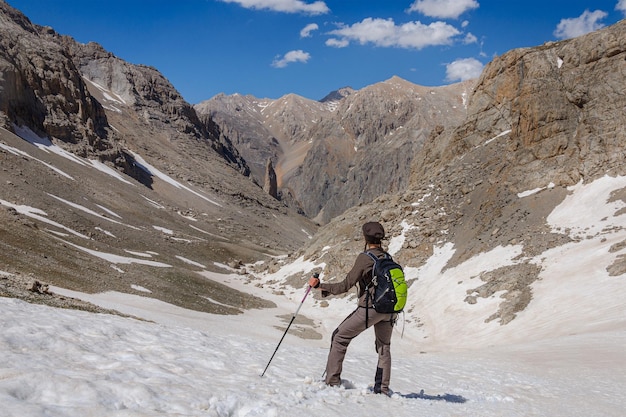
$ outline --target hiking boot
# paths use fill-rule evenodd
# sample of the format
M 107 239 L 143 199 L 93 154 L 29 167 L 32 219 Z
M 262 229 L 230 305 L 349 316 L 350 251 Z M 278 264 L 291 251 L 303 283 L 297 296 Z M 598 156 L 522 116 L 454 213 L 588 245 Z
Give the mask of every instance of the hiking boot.
M 382 389 L 379 387 L 374 386 L 369 388 L 370 391 L 375 394 L 382 394 L 386 396 L 392 396 L 393 392 L 391 390 L 387 389 Z

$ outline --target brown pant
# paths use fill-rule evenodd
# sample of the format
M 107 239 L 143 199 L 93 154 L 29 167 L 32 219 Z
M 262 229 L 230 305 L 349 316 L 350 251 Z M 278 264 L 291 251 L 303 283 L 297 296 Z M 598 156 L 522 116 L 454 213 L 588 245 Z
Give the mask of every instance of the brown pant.
M 326 384 L 333 386 L 340 385 L 341 381 L 342 364 L 349 344 L 352 340 L 366 329 L 366 308 L 359 307 L 342 322 L 333 333 L 326 369 Z M 391 369 L 391 360 L 390 345 L 393 327 L 394 314 L 384 314 L 376 312 L 373 308 L 369 308 L 367 314 L 367 325 L 374 328 L 376 340 L 375 344 L 378 355 L 378 360 L 374 390 L 377 392 L 388 393 Z

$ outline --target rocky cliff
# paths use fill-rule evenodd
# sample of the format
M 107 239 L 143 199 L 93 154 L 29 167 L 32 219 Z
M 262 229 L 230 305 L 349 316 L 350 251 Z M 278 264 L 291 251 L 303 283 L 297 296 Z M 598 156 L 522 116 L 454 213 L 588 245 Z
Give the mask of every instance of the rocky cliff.
M 2 73 L 0 109 L 4 115 L 3 126 L 11 130 L 13 125 L 26 126 L 41 135 L 51 137 L 67 149 L 83 156 L 92 155 L 108 160 L 133 174 L 129 167 L 128 155 L 121 151 L 120 143 L 132 135 L 139 136 L 142 131 L 168 136 L 169 142 L 192 137 L 215 152 L 245 175 L 249 174 L 249 168 L 228 139 L 211 119 L 200 120 L 192 107 L 186 103 L 171 84 L 154 68 L 126 63 L 95 43 L 79 44 L 69 37 L 59 35 L 51 28 L 34 25 L 24 16 L 3 2 L 0 6 L 2 36 L 0 40 L 0 62 Z M 135 117 L 134 124 L 114 123 L 119 114 L 127 120 L 131 111 Z
M 0 110 L 3 114 L 1 121 L 4 127 L 11 128 L 12 123 L 28 126 L 38 133 L 55 137 L 84 154 L 96 152 L 111 152 L 115 147 L 103 108 L 90 94 L 68 51 L 54 39 L 53 29 L 35 26 L 24 16 L 3 2 L 0 5 L 0 69 L 2 76 L 0 83 Z
M 465 101 L 471 89 L 473 81 L 442 87 L 421 87 L 395 77 L 384 82 L 367 87 L 343 99 L 331 118 L 322 121 L 311 130 L 312 145 L 303 162 L 290 179 L 288 185 L 302 204 L 307 214 L 323 224 L 353 206 L 370 202 L 381 194 L 401 192 L 408 187 L 412 160 L 419 153 L 425 139 L 431 132 L 460 123 L 466 112 Z M 312 199 L 313 195 L 322 198 Z
M 380 194 L 404 190 L 408 184 L 411 161 L 431 131 L 458 124 L 465 115 L 467 97 L 471 90 L 473 81 L 442 87 L 421 87 L 396 77 L 357 91 L 347 87 L 333 92 L 319 102 L 290 94 L 277 100 L 260 100 L 250 96 L 218 96 L 195 106 L 199 113 L 210 115 L 231 136 L 236 138 L 235 145 L 253 168 L 256 177 L 262 175 L 265 161 L 269 158 L 274 160 L 282 201 L 291 201 L 309 217 L 323 224 L 353 205 L 367 203 Z
M 259 99 L 250 95 L 244 96 L 237 94 L 230 96 L 221 94 L 194 106 L 201 118 L 209 118 L 215 121 L 223 132 L 231 139 L 234 145 L 247 162 L 256 181 L 263 184 L 267 159 L 271 159 L 277 171 L 279 185 L 293 169 L 301 163 L 303 156 L 309 148 L 308 131 L 326 114 L 330 114 L 334 101 L 324 104 L 292 94 L 287 95 L 277 100 L 267 99 Z

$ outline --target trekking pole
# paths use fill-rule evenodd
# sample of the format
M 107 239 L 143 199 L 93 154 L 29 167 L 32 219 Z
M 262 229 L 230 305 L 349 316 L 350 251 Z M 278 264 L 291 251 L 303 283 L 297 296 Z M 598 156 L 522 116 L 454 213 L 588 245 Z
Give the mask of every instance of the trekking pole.
M 279 347 L 286 335 L 291 325 L 294 321 L 298 313 L 310 291 L 312 287 L 309 284 L 303 298 L 297 309 L 293 315 L 288 325 L 277 346 L 267 364 L 263 372 L 260 376 L 263 377 L 269 366 L 272 360 L 277 352 Z M 315 273 L 313 276 L 316 278 L 319 278 L 319 274 Z

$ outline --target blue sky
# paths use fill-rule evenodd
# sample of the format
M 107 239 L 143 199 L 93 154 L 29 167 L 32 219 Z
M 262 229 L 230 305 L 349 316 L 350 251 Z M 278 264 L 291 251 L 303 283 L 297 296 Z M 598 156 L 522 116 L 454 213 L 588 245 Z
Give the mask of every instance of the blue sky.
M 291 92 L 317 101 L 333 90 L 346 86 L 359 89 L 396 75 L 420 85 L 438 86 L 477 76 L 485 64 L 495 57 L 515 48 L 541 45 L 546 42 L 569 38 L 616 23 L 626 16 L 626 0 L 365 0 L 118 0 L 96 1 L 72 0 L 8 0 L 9 4 L 23 12 L 36 24 L 53 27 L 58 33 L 71 36 L 81 43 L 95 41 L 117 56 L 132 63 L 154 66 L 164 74 L 189 103 L 194 104 L 220 94 L 250 94 L 260 98 L 277 98 Z

